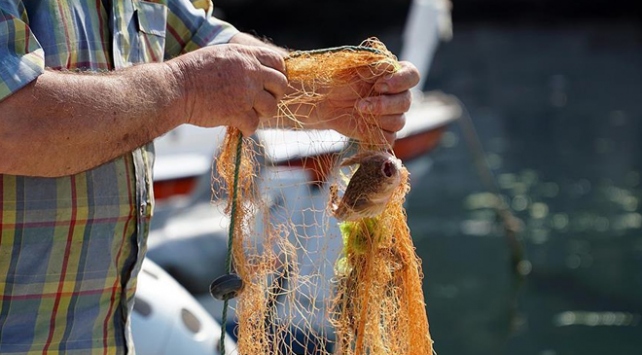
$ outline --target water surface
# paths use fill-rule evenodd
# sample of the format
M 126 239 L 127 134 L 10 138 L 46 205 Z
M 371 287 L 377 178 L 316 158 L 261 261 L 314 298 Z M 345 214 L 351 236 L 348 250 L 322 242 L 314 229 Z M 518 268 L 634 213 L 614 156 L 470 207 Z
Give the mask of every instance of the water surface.
M 455 39 L 438 50 L 426 90 L 438 89 L 457 96 L 468 107 L 505 201 L 522 221 L 521 237 L 531 272 L 519 283 L 510 267 L 510 252 L 504 234 L 495 221 L 493 197 L 479 179 L 460 126 L 453 124 L 438 150 L 432 153 L 434 164 L 430 173 L 420 185 L 416 183 L 408 201 L 409 221 L 423 265 L 431 330 L 439 354 L 500 354 L 541 355 L 642 354 L 642 31 L 636 22 L 612 23 L 589 22 L 545 25 L 472 24 L 455 26 Z

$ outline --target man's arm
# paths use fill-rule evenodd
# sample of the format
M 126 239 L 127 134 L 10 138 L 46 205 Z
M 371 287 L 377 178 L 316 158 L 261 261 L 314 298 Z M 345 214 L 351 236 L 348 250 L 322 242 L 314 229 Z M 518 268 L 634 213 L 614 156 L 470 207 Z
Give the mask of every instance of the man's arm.
M 169 66 L 161 64 L 151 64 L 134 67 L 114 73 L 104 74 L 78 74 L 47 71 L 29 84 L 0 102 L 0 150 L 3 156 L 0 160 L 0 172 L 19 175 L 54 176 L 70 175 L 99 165 L 143 145 L 179 124 L 179 119 L 184 112 L 184 104 L 180 99 L 180 92 Z
M 276 104 L 285 91 L 287 85 L 281 56 L 271 50 L 244 46 L 222 45 L 200 49 L 162 64 L 144 64 L 105 74 L 76 74 L 47 71 L 32 82 L 0 102 L 0 173 L 51 177 L 73 174 L 98 166 L 145 144 L 182 123 L 190 123 L 201 126 L 231 125 L 239 128 L 245 134 L 250 134 L 257 128 L 260 118 L 275 115 Z

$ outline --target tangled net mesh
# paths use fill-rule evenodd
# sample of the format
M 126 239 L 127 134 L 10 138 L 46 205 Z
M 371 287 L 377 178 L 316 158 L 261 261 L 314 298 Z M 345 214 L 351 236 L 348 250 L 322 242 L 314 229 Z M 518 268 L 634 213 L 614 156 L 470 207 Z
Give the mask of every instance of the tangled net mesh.
M 363 142 L 349 142 L 340 151 L 299 158 L 297 165 L 307 168 L 305 175 L 296 174 L 297 169 L 277 164 L 261 155 L 268 149 L 250 137 L 242 137 L 238 130 L 229 128 L 216 163 L 217 174 L 213 174 L 214 201 L 226 201 L 225 211 L 231 218 L 230 268 L 242 278 L 245 287 L 235 303 L 237 350 L 228 349 L 227 353 L 258 354 L 433 354 L 421 282 L 423 275 L 412 241 L 403 204 L 410 187 L 406 168 L 401 169 L 401 183 L 388 202 L 383 213 L 376 217 L 339 223 L 327 209 L 330 190 L 344 190 L 356 167 L 338 168 L 339 157 L 365 150 L 385 151 L 390 149 L 374 128 Z M 305 128 L 305 121 L 300 119 L 335 90 L 351 88 L 384 71 L 392 72 L 400 68 L 396 58 L 377 39 L 369 39 L 360 46 L 292 53 L 286 61 L 289 82 L 299 90 L 283 99 L 280 106 L 280 123 L 292 128 L 291 121 Z M 368 85 L 358 94 L 364 97 L 374 95 Z M 294 112 L 287 109 L 298 106 Z

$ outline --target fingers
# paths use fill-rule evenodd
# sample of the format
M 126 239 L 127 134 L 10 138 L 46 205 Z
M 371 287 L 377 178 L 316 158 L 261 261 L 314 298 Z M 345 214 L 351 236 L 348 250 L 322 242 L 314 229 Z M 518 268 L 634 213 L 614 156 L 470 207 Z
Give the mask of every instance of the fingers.
M 368 144 L 383 145 L 393 144 L 396 139 L 396 132 L 392 131 L 382 130 L 380 127 L 366 124 L 362 121 L 360 122 L 356 122 L 356 125 L 349 136 L 355 139 L 363 142 L 367 142 Z
M 379 62 L 363 67 L 358 68 L 357 72 L 360 78 L 364 81 L 368 83 L 374 83 L 378 80 L 382 78 L 382 76 L 388 76 L 395 72 L 395 68 L 393 63 L 387 62 Z
M 264 89 L 272 95 L 276 100 L 280 100 L 286 94 L 288 87 L 288 81 L 287 77 L 280 72 L 272 68 L 266 68 L 263 79 L 263 83 Z
M 263 87 L 279 101 L 285 94 L 288 87 L 288 80 L 286 76 L 286 68 L 283 56 L 279 53 L 268 48 L 254 48 L 256 58 L 263 67 Z
M 394 94 L 406 91 L 417 85 L 420 79 L 420 75 L 418 70 L 414 65 L 409 62 L 404 62 L 400 62 L 401 68 L 391 75 L 384 75 L 380 77 L 375 81 L 374 86 L 375 92 L 382 94 Z
M 376 123 L 372 123 L 362 119 L 355 120 L 352 132 L 353 132 L 353 138 L 372 144 L 393 144 L 396 138 L 396 132 L 405 126 L 405 116 L 402 114 L 398 115 L 384 116 L 378 119 Z
M 252 109 L 245 118 L 240 120 L 244 126 L 239 128 L 245 136 L 254 133 L 258 127 L 261 118 L 275 117 L 278 112 L 278 102 L 286 93 L 288 86 L 288 80 L 285 74 L 286 70 L 285 63 L 282 55 L 277 52 L 267 48 L 252 48 L 254 56 L 261 65 L 260 72 L 260 80 L 263 88 L 257 90 L 254 95 Z
M 400 130 L 405 126 L 406 120 L 406 116 L 403 114 L 396 115 L 388 115 L 382 116 L 377 118 L 377 122 L 376 124 L 379 129 L 392 133 L 396 132 Z
M 354 115 L 346 113 L 325 122 L 324 128 L 331 128 L 348 137 L 371 144 L 381 144 L 385 145 L 392 144 L 396 138 L 396 132 L 405 126 L 405 116 L 402 114 L 396 115 L 382 116 L 375 121 L 361 117 L 355 117 Z
M 365 115 L 370 115 L 379 116 L 399 114 L 406 113 L 409 109 L 411 104 L 412 98 L 411 92 L 407 90 L 397 94 L 368 97 L 360 100 L 357 104 L 357 108 L 359 112 Z
M 244 136 L 250 136 L 257 130 L 262 118 L 274 117 L 277 113 L 278 107 L 278 101 L 272 94 L 264 90 L 258 92 L 254 98 L 251 109 L 246 111 L 240 112 L 231 123 L 231 124 L 239 129 Z
M 255 56 L 260 63 L 264 66 L 274 69 L 280 72 L 284 75 L 286 75 L 286 67 L 283 55 L 271 49 L 263 47 L 250 47 L 255 51 Z
M 374 125 L 378 128 L 380 137 L 389 143 L 393 143 L 396 138 L 396 132 L 400 130 L 404 127 L 406 120 L 404 113 L 409 110 L 412 100 L 412 96 L 409 90 L 419 82 L 419 73 L 416 67 L 412 64 L 408 62 L 400 62 L 400 68 L 392 74 L 383 74 L 390 71 L 390 67 L 380 66 L 374 69 L 381 71 L 382 75 L 379 75 L 374 82 L 374 90 L 377 95 L 361 99 L 357 104 L 358 111 L 365 117 L 371 116 L 376 122 Z M 358 132 L 364 132 L 368 131 L 368 127 L 361 127 L 355 130 Z M 357 122 L 357 125 L 371 125 L 374 123 L 364 122 Z M 363 137 L 372 141 L 372 135 L 368 136 Z
M 278 108 L 278 99 L 273 96 L 270 92 L 264 90 L 259 92 L 258 92 L 254 99 L 253 108 L 259 117 L 264 118 L 272 117 L 276 116 Z

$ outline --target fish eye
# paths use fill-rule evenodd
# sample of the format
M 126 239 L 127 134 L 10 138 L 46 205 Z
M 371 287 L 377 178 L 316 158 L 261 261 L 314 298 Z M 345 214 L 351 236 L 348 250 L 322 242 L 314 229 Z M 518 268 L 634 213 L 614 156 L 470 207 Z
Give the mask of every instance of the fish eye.
M 387 161 L 384 162 L 382 166 L 382 172 L 385 177 L 389 178 L 393 176 L 395 174 L 396 170 L 396 169 L 393 163 L 392 162 L 387 160 Z

